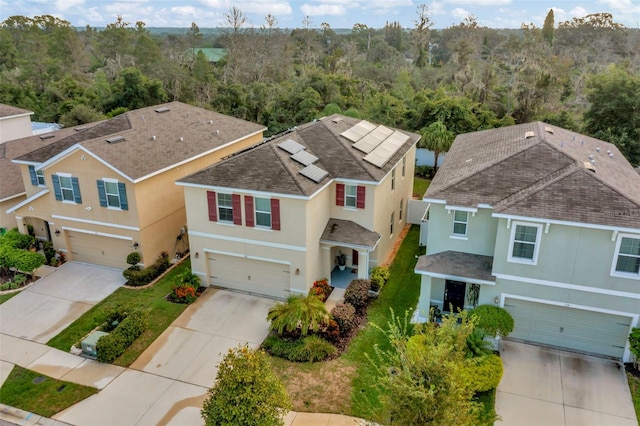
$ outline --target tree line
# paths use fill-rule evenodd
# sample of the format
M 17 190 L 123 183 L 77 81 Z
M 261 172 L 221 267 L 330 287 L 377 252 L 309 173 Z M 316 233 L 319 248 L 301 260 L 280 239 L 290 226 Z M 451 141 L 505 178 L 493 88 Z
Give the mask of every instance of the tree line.
M 440 30 L 433 29 L 427 5 L 417 7 L 413 28 L 404 28 L 397 22 L 389 22 L 380 30 L 356 22 L 350 32 L 335 31 L 325 22 L 318 27 L 308 16 L 296 29 L 280 29 L 276 17 L 268 14 L 260 27 L 249 23 L 240 9 L 233 7 L 225 14 L 226 26 L 215 34 L 201 32 L 196 22 L 182 32 L 159 34 L 148 29 L 144 22 L 128 23 L 121 16 L 102 30 L 89 27 L 75 29 L 70 22 L 51 16 L 10 16 L 0 25 L 0 102 L 35 111 L 35 120 L 71 126 L 112 116 L 128 110 L 172 100 L 183 101 L 265 125 L 270 135 L 336 111 L 382 124 L 425 133 L 428 125 L 446 136 L 516 123 L 541 120 L 613 142 L 633 164 L 640 164 L 640 31 L 617 24 L 610 13 L 599 13 L 556 24 L 551 10 L 542 29 L 528 23 L 516 30 L 501 30 L 482 27 L 472 15 L 456 25 Z M 221 47 L 228 53 L 219 63 L 211 64 L 203 53 L 193 54 L 193 48 Z

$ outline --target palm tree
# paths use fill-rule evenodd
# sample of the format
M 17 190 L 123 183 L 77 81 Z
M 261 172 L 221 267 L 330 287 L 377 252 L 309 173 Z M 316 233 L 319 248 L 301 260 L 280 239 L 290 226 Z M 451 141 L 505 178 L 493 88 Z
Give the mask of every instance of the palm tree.
M 437 171 L 439 153 L 448 152 L 453 142 L 455 137 L 453 133 L 447 129 L 446 125 L 440 121 L 435 121 L 425 128 L 423 128 L 420 132 L 422 136 L 419 147 L 428 149 L 434 152 L 434 175 Z
M 330 316 L 326 309 L 324 304 L 317 296 L 313 295 L 304 296 L 300 295 L 292 295 L 283 303 L 279 303 L 271 308 L 268 313 L 267 319 L 271 321 L 271 330 L 275 331 L 281 336 L 284 332 L 296 335 L 306 336 L 310 331 L 317 332 L 322 325 L 328 323 Z

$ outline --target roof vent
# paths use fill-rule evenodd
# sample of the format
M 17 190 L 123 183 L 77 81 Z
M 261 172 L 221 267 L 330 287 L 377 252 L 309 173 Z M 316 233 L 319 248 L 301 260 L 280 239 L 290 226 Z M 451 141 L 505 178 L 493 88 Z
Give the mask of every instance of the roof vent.
M 585 169 L 586 169 L 594 173 L 596 172 L 596 170 L 594 164 L 590 162 L 584 162 L 583 164 Z
M 552 128 L 548 126 L 546 126 L 545 129 L 546 132 L 552 134 L 554 134 L 554 132 L 553 128 Z
M 216 136 L 219 135 L 220 132 L 217 128 L 214 132 L 214 133 Z
M 213 124 L 213 120 L 210 119 L 208 122 L 208 124 Z
M 342 121 L 343 119 L 341 117 L 337 117 L 333 119 L 332 118 L 332 122 L 337 124 L 338 123 Z
M 608 156 L 611 158 L 615 157 L 614 156 L 614 154 L 610 152 L 609 151 Z
M 49 134 L 44 134 L 40 136 L 40 139 L 43 140 L 49 139 L 55 137 L 55 134 L 51 133 L 47 133 Z
M 86 129 L 86 126 L 82 126 L 74 128 L 75 131 L 81 131 Z
M 596 152 L 600 152 L 601 148 L 600 150 L 600 147 L 596 147 Z
M 532 131 L 527 131 L 525 134 L 525 139 L 527 139 L 535 136 L 535 133 Z
M 611 150 L 607 150 L 606 152 L 607 154 L 611 154 Z
M 178 142 L 183 142 L 184 140 L 185 139 L 181 136 L 181 138 L 180 136 L 178 140 L 180 141 Z
M 171 110 L 167 107 L 161 107 L 154 110 L 157 113 L 165 113 Z
M 590 154 L 589 157 L 590 160 L 593 160 L 595 158 L 593 154 Z
M 116 136 L 106 139 L 106 142 L 110 144 L 115 144 L 124 141 L 125 139 L 123 136 L 119 135 L 117 136 Z
M 156 135 L 152 135 L 150 139 L 154 141 L 157 139 Z

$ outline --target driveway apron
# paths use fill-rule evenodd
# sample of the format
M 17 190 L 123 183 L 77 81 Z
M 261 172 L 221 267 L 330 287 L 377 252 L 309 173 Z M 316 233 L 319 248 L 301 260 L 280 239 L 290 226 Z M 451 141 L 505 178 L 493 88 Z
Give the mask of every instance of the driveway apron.
M 623 365 L 611 360 L 521 343 L 502 340 L 500 347 L 500 352 L 504 367 L 504 374 L 496 393 L 496 412 L 502 419 L 497 425 L 505 426 L 552 425 L 572 426 L 597 425 L 638 426 Z

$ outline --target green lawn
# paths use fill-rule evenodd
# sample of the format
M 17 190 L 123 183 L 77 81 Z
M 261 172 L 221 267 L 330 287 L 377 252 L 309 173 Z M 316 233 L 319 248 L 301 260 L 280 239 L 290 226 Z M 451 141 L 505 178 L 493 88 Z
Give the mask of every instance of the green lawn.
M 423 178 L 417 177 L 418 176 L 414 177 L 413 189 L 413 193 L 418 195 L 419 198 L 422 198 L 429 186 L 431 182 L 431 180 Z
M 419 226 L 413 225 L 398 252 L 390 268 L 391 275 L 380 296 L 368 309 L 368 320 L 384 328 L 391 318 L 391 307 L 398 316 L 403 316 L 407 310 L 412 310 L 416 307 L 420 290 L 420 277 L 413 272 L 416 261 L 415 255 L 423 254 L 424 249 L 419 247 Z M 375 387 L 376 379 L 376 373 L 366 355 L 371 355 L 374 346 L 378 345 L 383 349 L 389 349 L 389 343 L 382 332 L 368 325 L 352 342 L 344 358 L 353 362 L 357 366 L 351 394 L 352 400 L 352 415 L 373 420 L 381 420 L 380 415 L 379 390 Z
M 15 366 L 0 390 L 0 403 L 38 414 L 42 416 L 49 417 L 96 393 L 97 389 L 90 387 L 54 379 L 33 371 L 25 369 L 19 366 Z M 39 383 L 33 383 L 36 378 L 41 378 Z
M 18 294 L 19 294 L 19 292 L 15 292 L 13 293 L 8 293 L 0 295 L 0 304 L 4 303 L 5 302 Z
M 105 316 L 115 307 L 120 305 L 129 311 L 136 310 L 145 310 L 148 314 L 148 328 L 119 358 L 115 360 L 114 364 L 127 367 L 185 310 L 188 305 L 171 303 L 164 299 L 166 295 L 170 293 L 179 276 L 190 271 L 190 260 L 188 259 L 171 271 L 153 287 L 142 290 L 135 290 L 122 287 L 93 307 L 47 343 L 50 346 L 66 351 L 91 331 L 105 321 Z
M 635 376 L 630 373 L 627 373 L 627 376 L 633 404 L 634 406 L 637 418 L 640 422 L 640 378 Z

